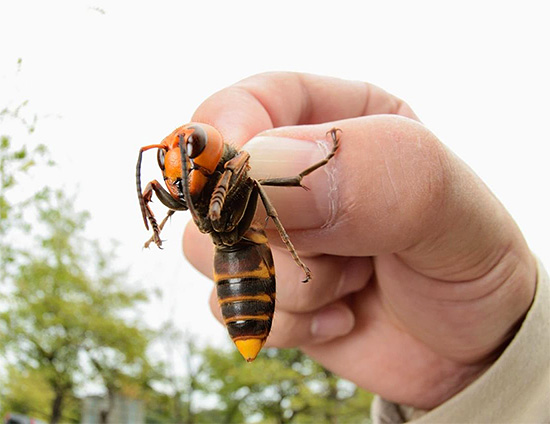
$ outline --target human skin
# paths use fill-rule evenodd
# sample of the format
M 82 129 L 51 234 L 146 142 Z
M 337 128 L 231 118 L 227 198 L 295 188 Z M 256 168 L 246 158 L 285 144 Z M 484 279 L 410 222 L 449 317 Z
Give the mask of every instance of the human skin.
M 309 191 L 300 188 L 268 187 L 268 192 L 289 235 L 314 277 L 308 284 L 300 284 L 303 273 L 288 253 L 270 224 L 267 231 L 274 253 L 277 281 L 277 309 L 268 346 L 299 348 L 329 370 L 388 400 L 422 409 L 435 408 L 472 382 L 492 364 L 513 336 L 535 295 L 536 263 L 514 220 L 478 177 L 422 124 L 407 104 L 377 87 L 365 83 L 294 73 L 272 73 L 253 76 L 211 96 L 197 109 L 192 121 L 213 124 L 228 142 L 252 153 L 251 175 L 257 178 L 294 175 L 323 157 L 332 140 L 326 134 L 333 126 L 342 129 L 340 146 L 332 162 L 303 179 Z M 212 244 L 208 235 L 200 234 L 192 223 L 184 232 L 184 251 L 189 261 L 203 273 L 212 278 Z M 216 318 L 222 319 L 214 294 L 210 303 Z

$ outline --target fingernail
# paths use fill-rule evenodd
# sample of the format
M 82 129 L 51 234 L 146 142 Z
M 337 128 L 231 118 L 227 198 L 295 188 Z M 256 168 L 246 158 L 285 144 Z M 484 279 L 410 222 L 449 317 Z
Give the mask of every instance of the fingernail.
M 303 179 L 303 183 L 309 190 L 298 187 L 265 187 L 269 197 L 278 212 L 279 216 L 287 229 L 301 229 L 320 228 L 327 225 L 334 214 L 336 205 L 335 168 L 333 162 L 328 164 L 314 171 Z M 254 137 L 242 148 L 250 153 L 251 157 L 250 162 L 251 169 L 250 174 L 253 178 L 259 179 L 289 177 L 295 176 L 325 157 L 332 146 L 325 140 L 306 140 L 265 135 Z
M 354 316 L 350 309 L 343 305 L 333 305 L 324 309 L 313 317 L 311 325 L 311 332 L 313 336 L 319 339 L 330 339 L 348 334 L 352 330 L 354 323 Z

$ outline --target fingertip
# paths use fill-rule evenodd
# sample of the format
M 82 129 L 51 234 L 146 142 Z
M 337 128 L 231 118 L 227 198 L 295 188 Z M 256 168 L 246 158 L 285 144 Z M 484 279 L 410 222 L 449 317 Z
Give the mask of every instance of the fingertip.
M 197 237 L 197 232 L 198 232 L 196 228 L 193 224 L 188 222 L 184 229 L 182 241 L 182 247 L 185 258 L 190 262 L 192 262 L 193 256 L 190 247 L 194 244 Z
M 312 318 L 310 330 L 313 337 L 317 343 L 321 342 L 325 342 L 335 338 L 343 336 L 349 333 L 353 329 L 355 322 L 355 316 L 349 307 L 344 302 L 339 302 L 329 306 L 316 313 Z
M 215 318 L 221 323 L 223 322 L 223 319 L 220 306 L 218 302 L 218 300 L 216 290 L 213 289 L 210 296 L 209 301 L 210 308 Z
M 213 245 L 210 238 L 207 234 L 200 233 L 199 231 L 192 221 L 185 226 L 182 242 L 182 246 L 184 255 L 187 260 L 204 275 L 212 279 L 213 275 L 213 271 L 212 267 L 213 261 Z
M 311 313 L 290 313 L 280 310 L 276 311 L 273 322 L 273 329 L 267 341 L 267 346 L 282 348 L 291 348 L 325 343 L 337 338 L 344 336 L 351 332 L 355 324 L 355 318 L 353 312 L 345 302 L 339 301 Z

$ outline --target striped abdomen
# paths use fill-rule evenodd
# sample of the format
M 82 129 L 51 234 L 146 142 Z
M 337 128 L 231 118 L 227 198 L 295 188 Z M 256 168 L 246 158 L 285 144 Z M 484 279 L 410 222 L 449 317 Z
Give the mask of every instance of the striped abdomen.
M 275 275 L 272 256 L 266 235 L 262 229 L 251 227 L 237 244 L 231 247 L 221 246 L 216 247 L 214 262 L 214 278 L 217 288 L 218 301 L 220 305 L 224 321 L 230 336 L 243 356 L 248 361 L 253 361 L 266 340 L 271 328 L 275 304 Z

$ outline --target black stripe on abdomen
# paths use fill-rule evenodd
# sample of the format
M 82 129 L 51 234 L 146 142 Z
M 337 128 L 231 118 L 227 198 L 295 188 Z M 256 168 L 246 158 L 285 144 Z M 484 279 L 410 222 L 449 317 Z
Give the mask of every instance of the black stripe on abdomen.
M 247 277 L 243 278 L 233 278 L 217 281 L 217 291 L 218 299 L 222 300 L 226 298 L 241 296 L 254 296 L 264 294 L 274 297 L 275 293 L 275 285 L 272 277 L 270 278 L 262 278 Z
M 246 316 L 261 316 L 266 315 L 270 318 L 272 318 L 274 310 L 274 302 L 271 302 L 245 299 L 238 301 L 225 303 L 221 305 L 222 314 L 225 320 L 230 319 L 235 319 Z M 261 319 L 266 320 L 263 316 Z
M 230 336 L 233 340 L 244 338 L 258 338 L 265 339 L 269 333 L 271 328 L 272 321 L 270 318 L 268 321 L 252 320 L 246 320 L 230 322 L 226 324 L 228 332 Z

